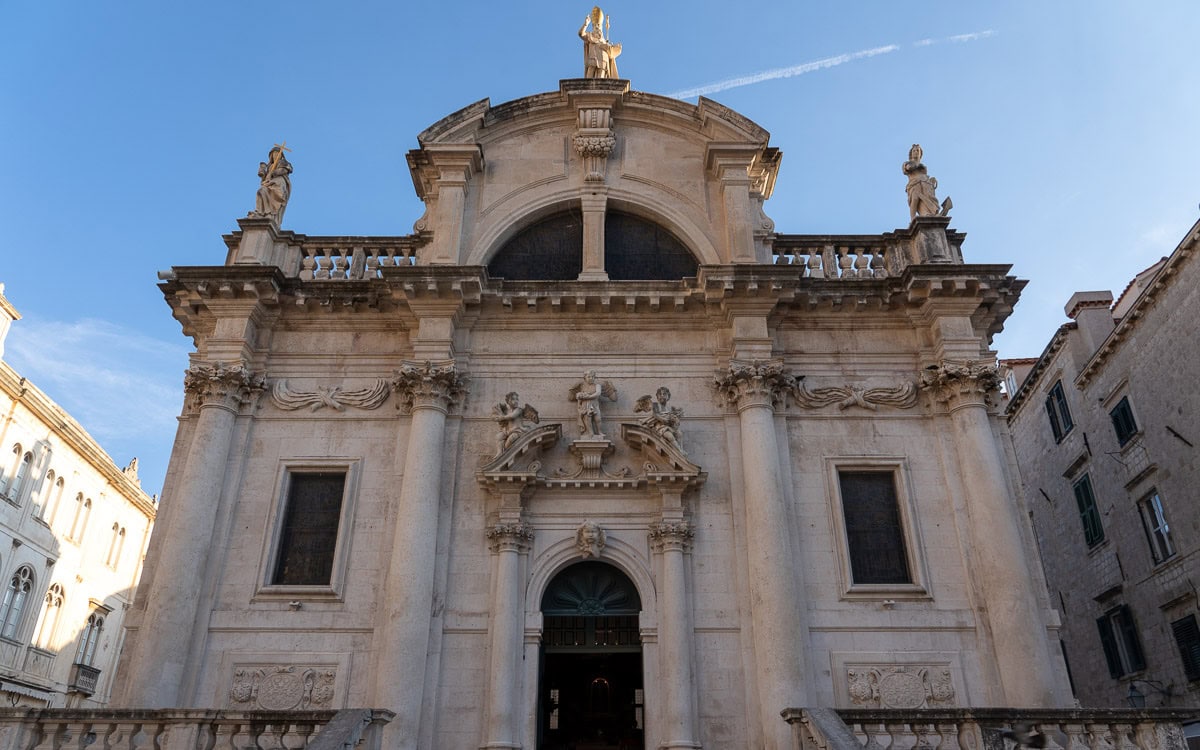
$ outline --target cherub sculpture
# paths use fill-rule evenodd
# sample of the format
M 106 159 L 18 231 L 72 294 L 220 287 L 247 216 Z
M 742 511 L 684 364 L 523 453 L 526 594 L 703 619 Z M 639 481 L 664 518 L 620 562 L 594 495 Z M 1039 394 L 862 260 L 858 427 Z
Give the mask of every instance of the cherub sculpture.
M 925 166 L 922 162 L 923 150 L 919 144 L 913 144 L 910 150 L 909 159 L 902 164 L 902 171 L 908 178 L 906 189 L 910 211 L 910 219 L 920 216 L 945 216 L 954 205 L 948 196 L 939 207 L 936 195 L 938 184 L 936 178 L 930 177 Z
M 576 530 L 576 546 L 582 557 L 587 558 L 593 557 L 598 558 L 606 545 L 606 534 L 603 528 L 589 520 L 585 520 Z
M 499 424 L 497 456 L 504 452 L 520 435 L 533 429 L 539 421 L 538 411 L 527 403 L 521 408 L 519 396 L 516 392 L 509 392 L 505 397 L 505 401 L 494 405 L 492 412 L 492 418 Z
M 655 396 L 646 395 L 639 398 L 635 405 L 635 413 L 650 412 L 640 420 L 641 424 L 649 428 L 673 446 L 682 450 L 680 419 L 683 413 L 680 408 L 667 406 L 672 394 L 666 386 L 657 389 Z
M 610 381 L 604 381 L 602 385 L 596 381 L 596 373 L 593 369 L 585 372 L 583 380 L 572 387 L 569 392 L 570 399 L 577 403 L 580 434 L 586 437 L 603 437 L 600 403 L 601 398 L 611 401 L 615 401 L 617 397 L 617 391 Z

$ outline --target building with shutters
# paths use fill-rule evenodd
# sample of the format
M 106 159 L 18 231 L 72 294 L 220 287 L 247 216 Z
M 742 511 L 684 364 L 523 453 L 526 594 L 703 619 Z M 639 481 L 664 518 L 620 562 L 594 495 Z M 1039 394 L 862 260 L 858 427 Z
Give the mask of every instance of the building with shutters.
M 122 623 L 133 596 L 156 511 L 154 502 L 139 486 L 135 459 L 124 469 L 117 466 L 85 430 L 38 388 L 0 359 L 0 569 L 5 589 L 0 602 L 0 699 L 15 707 L 100 707 L 108 704 L 114 685 L 113 676 L 122 642 Z M 10 325 L 21 317 L 5 296 L 0 283 L 0 356 Z
M 121 705 L 287 711 L 367 706 L 395 712 L 383 740 L 391 748 L 785 748 L 793 741 L 780 710 L 806 706 L 909 709 L 990 706 L 1063 707 L 1072 699 L 996 393 L 999 379 L 990 345 L 1024 286 L 1005 266 L 966 263 L 963 240 L 944 215 L 917 215 L 909 226 L 875 235 L 784 234 L 765 211 L 783 159 L 763 127 L 709 99 L 693 104 L 636 90 L 620 79 L 568 79 L 554 90 L 495 106 L 485 99 L 446 116 L 418 135 L 407 166 L 426 211 L 405 236 L 309 236 L 281 228 L 269 193 L 208 265 L 166 271 L 161 289 L 195 350 L 158 528 L 128 624 Z M 280 186 L 290 168 L 280 151 L 260 171 Z M 916 191 L 925 172 L 916 148 L 906 167 Z
M 1063 617 L 1061 635 L 1076 693 L 1083 706 L 1118 706 L 1143 700 L 1147 706 L 1200 707 L 1200 608 L 1193 583 L 1200 575 L 1198 488 L 1200 484 L 1200 391 L 1194 383 L 1200 360 L 1193 320 L 1200 314 L 1200 264 L 1195 258 L 1200 224 L 1191 227 L 1173 252 L 1137 275 L 1115 302 L 1111 291 L 1076 292 L 1064 308 L 1070 321 L 1060 326 L 1038 359 L 1006 360 L 1010 394 L 1007 416 L 1053 602 Z

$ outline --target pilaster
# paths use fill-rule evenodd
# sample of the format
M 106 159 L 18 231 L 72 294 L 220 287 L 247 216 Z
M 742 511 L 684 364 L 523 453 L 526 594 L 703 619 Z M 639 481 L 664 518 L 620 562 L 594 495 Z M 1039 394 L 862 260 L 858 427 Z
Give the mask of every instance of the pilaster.
M 755 250 L 754 223 L 753 218 L 758 212 L 751 199 L 751 192 L 756 183 L 749 173 L 761 149 L 758 145 L 739 143 L 712 143 L 706 147 L 706 166 L 710 173 L 717 178 L 720 189 L 726 234 L 726 252 L 729 263 L 759 263 Z
M 427 209 L 430 218 L 425 221 L 427 229 L 431 219 L 433 236 L 428 253 L 423 262 L 429 265 L 459 264 L 463 256 L 462 249 L 466 229 L 465 224 L 468 191 L 473 177 L 483 169 L 484 161 L 482 149 L 477 143 L 427 143 L 417 152 L 410 153 L 410 163 L 416 165 L 422 182 L 422 194 L 425 200 L 434 202 L 432 209 Z

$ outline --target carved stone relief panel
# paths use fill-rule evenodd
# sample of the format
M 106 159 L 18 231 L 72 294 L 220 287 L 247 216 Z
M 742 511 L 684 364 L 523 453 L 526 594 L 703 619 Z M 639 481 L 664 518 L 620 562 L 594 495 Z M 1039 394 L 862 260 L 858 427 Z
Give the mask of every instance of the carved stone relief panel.
M 335 665 L 255 665 L 239 664 L 234 666 L 229 692 L 230 707 L 247 710 L 264 710 L 273 711 L 319 709 L 327 709 L 333 707 L 337 669 Z
M 967 692 L 958 652 L 908 651 L 904 652 L 832 652 L 830 656 L 834 679 L 834 702 L 837 707 L 895 709 L 946 708 L 969 705 L 970 697 Z

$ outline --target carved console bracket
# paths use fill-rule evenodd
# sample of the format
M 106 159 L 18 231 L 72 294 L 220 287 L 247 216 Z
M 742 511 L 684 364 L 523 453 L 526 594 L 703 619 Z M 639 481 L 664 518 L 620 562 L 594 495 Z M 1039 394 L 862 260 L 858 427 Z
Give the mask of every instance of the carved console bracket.
M 587 80 L 580 88 L 573 88 L 569 91 L 578 115 L 577 123 L 578 128 L 573 137 L 572 144 L 575 151 L 584 161 L 584 182 L 589 183 L 604 183 L 606 175 L 607 161 L 617 145 L 613 127 L 612 111 L 627 88 L 627 83 L 622 81 Z

